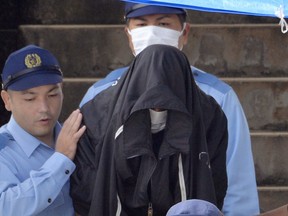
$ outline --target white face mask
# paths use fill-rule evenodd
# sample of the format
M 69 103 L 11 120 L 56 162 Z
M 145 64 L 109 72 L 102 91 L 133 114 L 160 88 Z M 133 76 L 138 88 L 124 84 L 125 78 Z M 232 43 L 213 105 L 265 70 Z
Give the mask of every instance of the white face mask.
M 134 55 L 136 56 L 143 50 L 147 47 L 151 45 L 157 44 L 168 45 L 175 47 L 179 49 L 179 43 L 179 39 L 185 29 L 186 23 L 184 23 L 184 26 L 181 32 L 174 30 L 162 27 L 154 26 L 153 25 L 149 26 L 141 27 L 130 30 L 128 28 L 128 32 L 131 36 L 134 49 Z M 181 51 L 183 47 L 181 47 L 180 49 Z
M 150 113 L 151 123 L 151 131 L 152 133 L 156 133 L 164 129 L 166 125 L 167 114 L 167 110 L 158 112 L 151 109 L 149 109 Z

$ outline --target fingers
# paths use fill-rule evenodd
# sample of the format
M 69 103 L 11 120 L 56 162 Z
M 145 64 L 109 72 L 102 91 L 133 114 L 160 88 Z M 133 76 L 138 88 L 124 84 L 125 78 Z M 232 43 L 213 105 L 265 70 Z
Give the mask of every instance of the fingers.
M 74 111 L 73 111 L 66 121 L 64 123 L 61 132 L 62 130 L 62 133 L 70 134 L 73 137 L 77 139 L 79 139 L 84 132 L 86 128 L 87 127 L 83 126 L 79 129 L 80 126 L 82 121 L 82 114 L 81 114 L 79 109 L 78 109 Z
M 78 109 L 74 111 L 73 111 L 64 123 L 59 135 L 58 136 L 55 148 L 55 150 L 61 153 L 62 153 L 71 159 L 73 159 L 75 155 L 77 147 L 77 143 L 80 138 L 86 130 L 86 126 L 84 126 L 80 127 L 82 120 L 82 114 L 81 114 L 79 109 Z
M 76 134 L 75 132 L 75 137 L 78 141 L 79 140 L 81 136 L 82 136 L 86 129 L 86 127 L 84 124 L 77 132 Z
M 73 111 L 64 123 L 63 126 L 62 130 L 65 130 L 67 134 L 68 133 L 73 133 L 78 130 L 82 120 L 82 114 L 81 114 L 79 109 L 78 109 L 74 111 Z

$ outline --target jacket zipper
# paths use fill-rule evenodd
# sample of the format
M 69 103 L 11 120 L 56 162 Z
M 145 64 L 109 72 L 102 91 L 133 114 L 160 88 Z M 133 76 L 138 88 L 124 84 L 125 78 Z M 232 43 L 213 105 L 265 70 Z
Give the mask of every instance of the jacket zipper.
M 148 184 L 148 195 L 149 201 L 147 215 L 149 216 L 153 216 L 153 207 L 151 194 L 152 192 L 151 193 L 152 187 L 152 175 L 151 178 Z M 156 164 L 154 166 L 152 174 L 154 172 L 157 165 L 157 161 Z
M 148 216 L 153 216 L 153 207 L 151 202 L 149 202 L 148 209 Z

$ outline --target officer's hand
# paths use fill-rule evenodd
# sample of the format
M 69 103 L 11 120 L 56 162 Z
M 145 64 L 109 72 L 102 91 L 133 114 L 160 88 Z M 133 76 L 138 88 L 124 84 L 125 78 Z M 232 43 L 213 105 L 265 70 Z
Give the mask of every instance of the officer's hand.
M 72 160 L 74 159 L 77 147 L 77 142 L 84 132 L 86 128 L 87 127 L 83 126 L 79 129 L 82 119 L 82 114 L 81 114 L 79 109 L 75 110 L 71 114 L 64 123 L 57 140 L 55 148 L 56 151 L 61 153 L 65 155 Z

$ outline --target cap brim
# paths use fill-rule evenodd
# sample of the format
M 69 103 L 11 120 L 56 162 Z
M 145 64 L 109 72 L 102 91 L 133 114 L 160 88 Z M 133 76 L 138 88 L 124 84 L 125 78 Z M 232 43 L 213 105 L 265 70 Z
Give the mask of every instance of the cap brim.
M 20 91 L 26 90 L 32 88 L 45 85 L 52 85 L 63 82 L 63 78 L 60 74 L 54 73 L 49 72 L 49 73 L 41 71 L 40 72 L 32 73 L 23 77 L 22 77 L 13 83 L 11 83 L 8 87 L 9 90 Z

